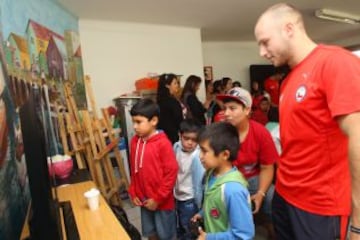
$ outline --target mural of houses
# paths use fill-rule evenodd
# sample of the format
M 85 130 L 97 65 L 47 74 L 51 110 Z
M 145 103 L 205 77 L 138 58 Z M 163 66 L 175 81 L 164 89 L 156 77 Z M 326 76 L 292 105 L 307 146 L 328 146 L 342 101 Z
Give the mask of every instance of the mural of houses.
M 61 39 L 62 36 L 41 25 L 33 20 L 29 19 L 28 24 L 26 30 L 27 39 L 31 65 L 31 71 L 37 73 L 44 72 L 47 76 L 49 73 L 45 54 L 50 40 L 51 36 L 55 36 Z
M 50 39 L 47 49 L 46 53 L 48 69 L 49 70 L 48 74 L 50 78 L 66 80 L 68 79 L 67 73 L 68 69 L 68 61 L 65 44 L 64 43 L 64 39 L 53 35 Z
M 71 30 L 64 30 L 64 36 L 57 33 L 38 23 L 31 19 L 28 19 L 26 29 L 24 29 L 24 36 L 20 36 L 14 33 L 10 33 L 4 46 L 4 50 L 6 58 L 6 63 L 11 76 L 24 79 L 29 82 L 36 81 L 43 84 L 47 83 L 51 90 L 58 93 L 59 99 L 63 99 L 63 81 L 70 81 L 75 95 L 75 101 L 80 109 L 86 108 L 86 96 L 83 75 L 84 77 L 79 33 Z
M 7 42 L 7 46 L 5 49 L 5 53 L 7 62 L 9 66 L 13 69 L 15 68 L 18 69 L 30 70 L 30 58 L 28 53 L 28 49 L 27 40 L 24 38 L 14 33 L 11 33 L 8 38 Z

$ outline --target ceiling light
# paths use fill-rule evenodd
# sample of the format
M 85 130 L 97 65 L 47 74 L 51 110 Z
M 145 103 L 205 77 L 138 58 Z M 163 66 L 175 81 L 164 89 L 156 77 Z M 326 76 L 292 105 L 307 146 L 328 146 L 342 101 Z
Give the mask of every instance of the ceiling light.
M 343 23 L 354 24 L 360 24 L 360 16 L 344 12 L 337 11 L 328 9 L 319 9 L 315 11 L 315 16 L 319 18 L 329 20 Z

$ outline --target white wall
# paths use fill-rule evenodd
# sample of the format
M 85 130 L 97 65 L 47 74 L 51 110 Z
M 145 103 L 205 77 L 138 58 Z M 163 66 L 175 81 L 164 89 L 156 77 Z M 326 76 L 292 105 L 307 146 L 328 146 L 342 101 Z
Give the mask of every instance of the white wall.
M 233 81 L 239 81 L 242 83 L 243 87 L 249 89 L 250 81 L 249 66 L 252 64 L 271 64 L 260 57 L 257 44 L 254 40 L 253 42 L 203 42 L 203 52 L 204 66 L 213 66 L 213 70 L 214 80 L 219 79 L 223 77 L 229 77 L 233 79 Z
M 203 77 L 203 62 L 200 29 L 193 28 L 175 27 L 155 25 L 118 22 L 83 20 L 79 20 L 81 43 L 84 67 L 84 73 L 90 75 L 98 107 L 105 107 L 113 104 L 112 99 L 124 93 L 132 92 L 135 88 L 135 80 L 146 77 L 148 73 L 167 73 L 171 72 L 184 75 L 181 79 L 183 85 L 186 79 L 191 73 Z M 204 99 L 204 88 L 199 90 L 199 98 Z

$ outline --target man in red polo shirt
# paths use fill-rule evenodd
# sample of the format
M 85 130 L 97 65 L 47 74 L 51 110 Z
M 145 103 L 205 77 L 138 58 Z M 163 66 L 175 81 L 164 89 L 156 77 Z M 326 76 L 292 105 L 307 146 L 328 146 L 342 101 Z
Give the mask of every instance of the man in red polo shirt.
M 282 83 L 280 94 L 280 134 L 283 152 L 279 162 L 273 205 L 273 217 L 277 239 L 322 239 L 326 240 L 337 239 L 341 234 L 341 239 L 345 239 L 348 219 L 350 215 L 350 240 L 360 239 L 360 59 L 349 52 L 335 46 L 318 45 L 309 38 L 305 30 L 301 13 L 292 6 L 282 3 L 273 6 L 266 10 L 260 17 L 255 27 L 255 35 L 260 48 L 260 55 L 271 61 L 276 67 L 288 64 L 291 69 L 290 73 Z

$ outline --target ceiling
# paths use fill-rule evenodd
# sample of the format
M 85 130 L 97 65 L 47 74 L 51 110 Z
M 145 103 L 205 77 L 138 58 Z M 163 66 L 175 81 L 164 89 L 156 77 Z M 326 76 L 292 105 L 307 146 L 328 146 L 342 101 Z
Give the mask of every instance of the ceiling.
M 201 28 L 202 41 L 254 41 L 253 28 L 257 18 L 267 7 L 278 2 L 274 0 L 159 0 L 74 0 L 57 0 L 66 8 L 81 19 L 91 19 L 113 21 L 118 21 L 159 24 L 168 25 Z M 314 17 L 314 10 L 321 8 L 329 8 L 334 10 L 347 12 L 356 15 L 360 15 L 360 0 L 289 0 L 288 3 L 293 4 L 302 11 L 309 34 L 315 41 L 319 42 L 334 43 L 345 43 L 341 45 L 355 45 L 360 44 L 360 24 L 354 25 L 321 20 Z

